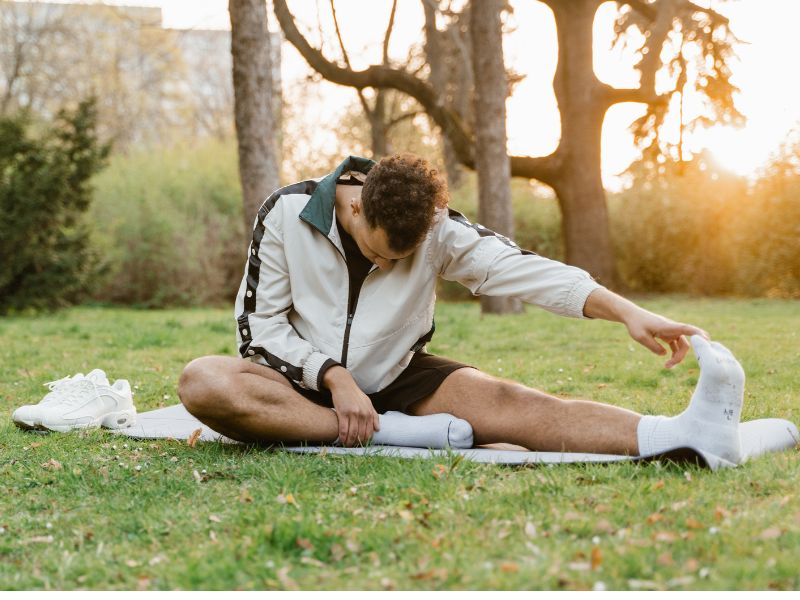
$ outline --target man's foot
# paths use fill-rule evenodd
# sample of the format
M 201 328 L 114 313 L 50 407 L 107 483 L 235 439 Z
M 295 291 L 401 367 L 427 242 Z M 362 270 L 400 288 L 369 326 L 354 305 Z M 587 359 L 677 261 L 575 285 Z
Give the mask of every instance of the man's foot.
M 695 334 L 690 339 L 700 365 L 701 374 L 696 388 L 687 409 L 676 417 L 644 416 L 638 424 L 638 434 L 639 455 L 650 455 L 678 447 L 691 447 L 714 455 L 734 464 L 739 464 L 741 460 L 741 448 L 739 434 L 739 423 L 743 401 L 745 375 L 741 366 L 729 350 L 717 342 L 710 342 Z
M 471 448 L 473 444 L 473 433 L 471 425 L 466 421 L 449 414 L 443 413 L 420 416 L 414 416 L 395 411 L 389 411 L 380 415 L 380 430 L 374 433 L 371 439 L 373 444 L 430 448 Z

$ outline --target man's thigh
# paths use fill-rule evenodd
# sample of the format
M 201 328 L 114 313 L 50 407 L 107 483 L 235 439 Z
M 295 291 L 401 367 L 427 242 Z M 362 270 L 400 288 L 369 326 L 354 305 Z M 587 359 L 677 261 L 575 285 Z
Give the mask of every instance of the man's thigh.
M 409 406 L 408 413 L 414 415 L 424 415 L 438 413 L 448 413 L 466 420 L 472 425 L 476 444 L 483 444 L 513 441 L 518 444 L 524 429 L 531 426 L 531 421 L 540 411 L 545 413 L 562 400 L 515 382 L 494 377 L 473 368 L 464 368 L 451 373 L 433 394 Z

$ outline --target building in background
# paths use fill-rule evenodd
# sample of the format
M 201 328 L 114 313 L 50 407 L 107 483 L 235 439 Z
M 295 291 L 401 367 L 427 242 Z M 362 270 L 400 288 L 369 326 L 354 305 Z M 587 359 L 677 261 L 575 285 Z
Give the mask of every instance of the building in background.
M 134 145 L 171 142 L 180 139 L 210 136 L 225 138 L 233 135 L 233 95 L 231 69 L 230 32 L 225 30 L 164 29 L 161 8 L 149 7 L 0 1 L 0 115 L 24 109 L 46 118 L 88 96 L 97 96 L 101 134 L 113 140 L 116 149 L 123 150 Z M 280 104 L 280 37 L 273 33 L 274 99 Z

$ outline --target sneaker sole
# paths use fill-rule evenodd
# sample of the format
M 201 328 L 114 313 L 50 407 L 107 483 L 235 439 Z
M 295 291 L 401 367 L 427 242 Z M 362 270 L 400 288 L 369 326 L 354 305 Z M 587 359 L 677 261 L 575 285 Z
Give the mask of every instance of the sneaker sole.
M 13 421 L 16 426 L 23 430 L 29 431 L 34 430 L 40 431 L 43 429 L 39 423 L 20 420 L 15 419 Z
M 132 409 L 110 413 L 87 423 L 77 424 L 48 424 L 42 423 L 41 428 L 51 431 L 63 433 L 74 430 L 100 428 L 98 427 L 115 430 L 127 428 L 135 425 L 137 416 L 135 408 Z

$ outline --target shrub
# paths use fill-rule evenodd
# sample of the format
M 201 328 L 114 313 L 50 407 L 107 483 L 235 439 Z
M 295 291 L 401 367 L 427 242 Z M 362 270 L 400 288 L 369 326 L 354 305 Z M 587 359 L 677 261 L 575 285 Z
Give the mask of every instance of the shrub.
M 96 114 L 94 101 L 81 102 L 73 112 L 62 111 L 43 136 L 35 138 L 30 134 L 32 123 L 26 116 L 0 118 L 0 257 L 0 313 L 27 308 L 43 309 L 59 307 L 78 301 L 88 290 L 91 280 L 93 257 L 89 244 L 88 225 L 84 217 L 91 200 L 90 179 L 104 164 L 109 148 L 99 142 L 95 133 Z
M 103 258 L 101 285 L 94 296 L 97 300 L 151 307 L 181 305 L 232 304 L 243 272 L 247 248 L 236 159 L 236 151 L 234 142 L 206 141 L 198 146 L 179 144 L 169 148 L 155 148 L 113 157 L 108 169 L 96 178 L 96 193 L 91 215 L 96 225 L 94 244 Z

